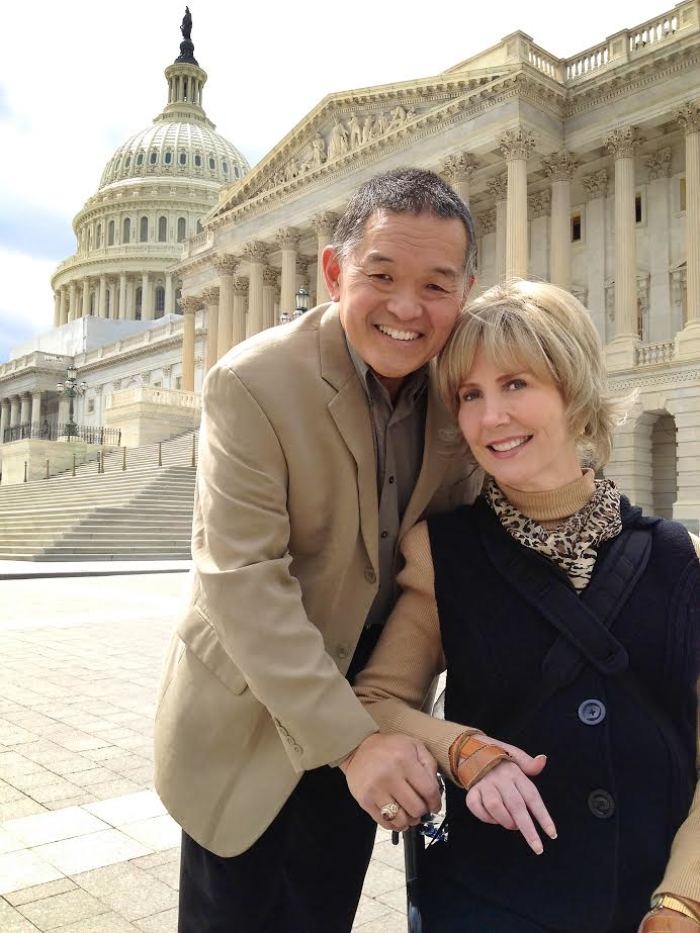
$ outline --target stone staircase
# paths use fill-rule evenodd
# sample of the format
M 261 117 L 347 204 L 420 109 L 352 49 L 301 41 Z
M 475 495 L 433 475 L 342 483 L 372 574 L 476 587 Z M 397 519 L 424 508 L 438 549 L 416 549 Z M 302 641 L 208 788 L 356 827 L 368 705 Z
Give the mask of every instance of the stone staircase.
M 101 471 L 97 460 L 91 460 L 72 470 L 48 479 L 15 486 L 0 487 L 0 560 L 56 561 L 189 559 L 195 469 L 192 465 L 193 431 L 161 442 L 159 467 L 159 444 L 127 450 L 126 470 L 123 469 L 123 448 L 105 452 Z

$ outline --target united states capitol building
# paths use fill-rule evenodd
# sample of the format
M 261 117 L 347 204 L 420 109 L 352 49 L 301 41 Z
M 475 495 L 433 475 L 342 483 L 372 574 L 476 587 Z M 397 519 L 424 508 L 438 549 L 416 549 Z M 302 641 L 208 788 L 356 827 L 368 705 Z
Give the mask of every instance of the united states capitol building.
M 152 125 L 120 145 L 104 169 L 98 189 L 75 216 L 76 251 L 53 273 L 53 327 L 40 336 L 15 348 L 0 370 L 0 453 L 3 462 L 16 444 L 53 443 L 69 420 L 66 397 L 55 388 L 72 366 L 82 387 L 73 418 L 80 429 L 104 427 L 119 432 L 122 445 L 135 446 L 174 435 L 196 423 L 202 382 L 209 367 L 233 345 L 305 307 L 328 299 L 318 258 L 353 190 L 372 173 L 409 164 L 439 171 L 470 205 L 476 220 L 479 256 L 478 291 L 511 274 L 546 279 L 571 289 L 588 308 L 605 343 L 612 390 L 640 393 L 632 415 L 618 433 L 613 461 L 607 471 L 631 499 L 649 511 L 678 518 L 697 532 L 700 510 L 700 0 L 687 0 L 645 23 L 606 37 L 593 47 L 562 60 L 521 31 L 433 77 L 328 95 L 252 169 L 233 145 L 217 133 L 205 113 L 202 94 L 207 75 L 197 63 L 188 30 L 177 61 L 166 68 L 167 104 Z

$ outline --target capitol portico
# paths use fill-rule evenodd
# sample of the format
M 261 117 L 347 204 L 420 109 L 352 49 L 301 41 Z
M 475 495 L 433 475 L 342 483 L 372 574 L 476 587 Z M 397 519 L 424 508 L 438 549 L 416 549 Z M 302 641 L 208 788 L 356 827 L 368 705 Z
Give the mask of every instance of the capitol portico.
M 216 154 L 217 178 L 207 177 L 209 145 L 200 140 L 187 148 L 190 214 L 182 210 L 182 191 L 168 201 L 167 187 L 178 182 L 179 142 L 157 127 L 122 146 L 106 168 L 100 189 L 75 220 L 78 251 L 54 276 L 58 332 L 86 315 L 135 322 L 146 330 L 73 357 L 82 377 L 104 386 L 100 423 L 117 426 L 136 403 L 157 405 L 148 386 L 194 401 L 206 370 L 230 347 L 294 311 L 297 292 L 306 288 L 313 304 L 327 299 L 319 258 L 332 236 L 335 221 L 356 186 L 377 171 L 408 164 L 438 170 L 470 205 L 476 219 L 479 254 L 478 290 L 511 275 L 545 278 L 572 290 L 589 309 L 604 342 L 613 391 L 638 390 L 637 406 L 619 433 L 609 473 L 633 500 L 649 511 L 680 518 L 696 531 L 700 517 L 700 12 L 699 0 L 686 0 L 650 21 L 615 34 L 570 58 L 560 59 L 520 32 L 431 78 L 328 95 L 251 170 L 228 154 L 228 178 L 223 177 L 223 153 Z M 138 355 L 143 375 L 136 384 L 104 387 L 126 352 Z M 188 73 L 190 99 L 183 103 L 183 77 L 170 86 L 168 107 L 196 109 L 200 88 L 194 66 Z M 9 408 L 3 424 L 16 425 L 33 416 L 27 399 Z M 136 272 L 127 263 L 143 229 L 149 248 Z M 179 288 L 182 318 L 155 319 L 171 311 Z M 197 200 L 207 184 L 219 191 L 208 206 Z M 168 344 L 169 377 L 154 356 Z M 0 368 L 0 396 L 5 396 L 7 366 Z M 187 239 L 178 243 L 182 218 Z

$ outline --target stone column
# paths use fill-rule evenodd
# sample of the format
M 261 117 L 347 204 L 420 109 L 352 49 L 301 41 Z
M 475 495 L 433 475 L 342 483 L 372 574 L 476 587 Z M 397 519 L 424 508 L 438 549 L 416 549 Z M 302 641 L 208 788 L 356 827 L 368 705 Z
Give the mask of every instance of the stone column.
M 77 306 L 77 297 L 76 284 L 75 282 L 71 282 L 68 288 L 68 302 L 69 306 L 68 311 L 68 320 L 72 321 L 76 318 Z
M 31 420 L 31 396 L 27 393 L 23 393 L 21 396 L 20 419 L 20 424 L 25 425 L 29 424 Z
M 527 129 L 520 127 L 516 129 L 507 130 L 499 140 L 499 148 L 507 163 L 508 192 L 507 197 L 506 268 L 506 278 L 526 277 L 528 272 L 528 232 L 527 209 L 527 160 L 535 146 L 533 134 Z
M 220 255 L 213 262 L 219 278 L 219 300 L 217 346 L 217 359 L 222 356 L 234 345 L 233 338 L 234 320 L 233 301 L 233 275 L 237 262 L 235 257 L 231 255 Z
M 248 313 L 246 324 L 246 338 L 255 335 L 263 329 L 263 264 L 267 251 L 266 245 L 260 241 L 252 241 L 244 246 L 243 253 L 248 262 L 249 284 Z
M 141 320 L 145 320 L 150 321 L 154 319 L 154 305 L 151 292 L 151 276 L 149 272 L 142 273 L 142 291 L 141 314 Z
M 671 242 L 670 223 L 669 175 L 671 170 L 672 152 L 671 147 L 666 147 L 644 156 L 644 162 L 649 174 L 647 205 L 647 227 L 649 239 L 649 315 L 647 340 L 652 343 L 670 341 L 675 335 L 672 317 L 670 279 L 670 246 Z
M 56 328 L 61 325 L 61 299 L 60 290 L 57 290 L 54 294 L 54 308 L 53 327 Z
M 676 436 L 677 446 L 677 498 L 673 508 L 673 518 L 682 522 L 696 535 L 700 534 L 700 443 L 700 394 L 689 386 L 683 390 L 683 397 L 675 399 L 667 406 L 675 419 L 677 432 Z
M 686 325 L 676 338 L 676 353 L 683 359 L 700 355 L 700 107 L 687 102 L 677 113 L 676 118 L 685 129 L 686 203 L 687 311 Z
M 233 318 L 231 345 L 234 346 L 246 339 L 246 321 L 248 300 L 248 279 L 244 277 L 235 276 L 232 281 L 233 307 L 232 320 Z
M 133 276 L 127 276 L 126 295 L 126 320 L 135 320 L 136 296 L 136 282 Z
M 193 296 L 187 296 L 180 299 L 180 306 L 183 311 L 182 371 L 182 390 L 188 392 L 194 392 L 195 344 L 195 314 L 201 305 L 200 298 Z
M 475 219 L 479 261 L 478 277 L 479 287 L 485 289 L 493 285 L 497 275 L 495 266 L 496 262 L 496 250 L 494 241 L 494 249 L 487 252 L 485 244 L 485 237 L 496 232 L 496 208 L 490 208 L 476 215 Z
M 41 421 L 42 397 L 42 391 L 33 391 L 31 398 L 31 411 L 30 420 L 32 425 L 40 425 Z
M 89 316 L 90 309 L 89 304 L 89 295 L 90 283 L 89 278 L 85 276 L 82 286 L 82 301 L 81 316 L 85 317 Z
M 276 269 L 269 267 L 265 267 L 263 271 L 263 329 L 275 326 L 278 322 L 275 318 L 275 307 L 279 278 L 279 273 Z
M 339 217 L 333 212 L 326 211 L 315 215 L 312 219 L 312 225 L 317 235 L 317 258 L 318 256 L 316 291 L 316 303 L 320 304 L 330 300 L 323 273 L 322 260 L 322 254 L 324 249 L 331 241 L 334 230 Z M 285 306 L 281 305 L 283 311 Z
M 106 306 L 107 284 L 107 276 L 103 273 L 99 278 L 99 285 L 98 302 L 97 317 L 104 319 L 106 316 Z
M 166 273 L 165 278 L 164 305 L 164 314 L 173 314 L 173 277 L 172 273 Z M 218 305 L 217 307 L 217 314 L 218 312 Z
M 551 181 L 551 241 L 549 281 L 567 290 L 571 289 L 571 181 L 578 165 L 576 161 L 565 148 L 542 160 L 545 172 Z
M 218 358 L 218 326 L 219 306 L 220 288 L 215 286 L 204 289 L 203 296 L 206 312 L 206 327 L 207 331 L 205 361 L 205 372 L 209 370 L 214 364 Z
M 606 477 L 613 480 L 625 495 L 648 514 L 653 514 L 652 463 L 652 432 L 657 416 L 640 410 L 641 406 L 637 405 L 630 413 L 624 423 L 615 429 L 613 449 L 611 458 L 605 469 Z
M 5 430 L 10 426 L 10 400 L 4 397 L 0 402 L 0 444 L 4 443 L 4 438 Z
M 615 333 L 613 341 L 606 348 L 606 361 L 609 369 L 630 369 L 636 364 L 636 348 L 639 343 L 637 324 L 637 273 L 636 250 L 634 152 L 640 143 L 632 126 L 615 130 L 607 135 L 604 142 L 614 159 L 615 169 Z
M 605 220 L 605 209 L 608 184 L 608 173 L 604 168 L 581 178 L 588 197 L 585 220 L 587 249 L 586 257 L 587 291 L 587 305 L 602 341 L 606 342 L 607 336 L 605 282 L 606 229 Z
M 60 301 L 60 313 L 59 318 L 60 326 L 65 325 L 68 321 L 68 303 L 67 294 L 65 286 L 63 286 L 59 289 Z
M 20 396 L 16 395 L 10 398 L 10 427 L 17 427 L 21 422 L 20 418 L 21 406 Z
M 545 189 L 528 195 L 528 209 L 531 225 L 531 235 L 530 276 L 540 280 L 549 280 L 548 268 L 549 238 L 549 217 L 552 206 L 552 198 L 550 189 Z
M 496 219 L 496 281 L 502 280 L 506 273 L 506 251 L 507 229 L 507 199 L 508 187 L 506 173 L 489 180 L 487 184 L 489 190 L 495 199 Z
M 470 194 L 471 178 L 474 172 L 478 167 L 478 163 L 470 153 L 462 152 L 447 157 L 443 162 L 440 169 L 440 173 L 465 203 L 468 207 L 470 202 Z
M 114 316 L 123 321 L 127 319 L 127 276 L 125 272 L 119 274 L 119 284 L 118 311 L 119 312 Z
M 278 231 L 276 238 L 281 250 L 281 282 L 280 305 L 281 310 L 291 315 L 295 309 L 297 251 L 300 238 L 298 231 L 293 228 L 283 228 Z

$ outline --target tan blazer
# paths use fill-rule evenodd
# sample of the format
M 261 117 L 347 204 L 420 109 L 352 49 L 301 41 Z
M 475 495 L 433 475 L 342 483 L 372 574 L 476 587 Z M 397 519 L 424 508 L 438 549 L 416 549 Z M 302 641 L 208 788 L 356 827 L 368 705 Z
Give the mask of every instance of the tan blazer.
M 216 364 L 205 381 L 192 545 L 194 565 L 191 600 L 170 647 L 160 692 L 155 727 L 155 785 L 167 809 L 190 836 L 215 854 L 230 856 L 246 850 L 267 828 L 305 771 L 340 759 L 377 728 L 344 677 L 377 589 L 378 559 L 378 511 L 373 433 L 366 395 L 349 355 L 335 304 L 315 308 L 290 327 L 269 330 L 233 349 Z M 428 512 L 447 509 L 474 498 L 482 481 L 461 458 L 446 454 L 441 432 L 450 419 L 430 385 L 423 467 L 402 523 L 402 534 Z

